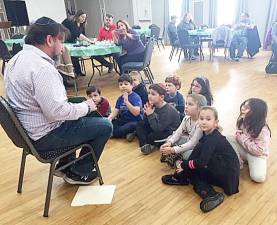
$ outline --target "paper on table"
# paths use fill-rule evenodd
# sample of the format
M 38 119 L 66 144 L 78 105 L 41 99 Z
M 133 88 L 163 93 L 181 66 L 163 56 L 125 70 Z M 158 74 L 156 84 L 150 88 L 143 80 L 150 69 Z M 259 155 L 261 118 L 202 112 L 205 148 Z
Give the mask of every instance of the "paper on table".
M 77 192 L 76 193 L 74 198 L 71 204 L 71 206 L 81 206 L 85 205 L 104 204 L 111 204 L 115 190 L 116 186 L 114 185 L 104 185 L 100 186 L 80 186 Z

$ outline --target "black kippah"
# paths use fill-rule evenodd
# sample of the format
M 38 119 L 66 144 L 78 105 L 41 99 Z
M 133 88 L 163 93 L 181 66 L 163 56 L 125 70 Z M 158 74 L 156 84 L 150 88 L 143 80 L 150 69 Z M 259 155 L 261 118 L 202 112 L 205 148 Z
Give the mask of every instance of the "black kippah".
M 41 26 L 45 26 L 53 24 L 57 24 L 57 22 L 56 22 L 50 18 L 46 17 L 42 17 L 38 19 L 35 21 L 35 24 Z

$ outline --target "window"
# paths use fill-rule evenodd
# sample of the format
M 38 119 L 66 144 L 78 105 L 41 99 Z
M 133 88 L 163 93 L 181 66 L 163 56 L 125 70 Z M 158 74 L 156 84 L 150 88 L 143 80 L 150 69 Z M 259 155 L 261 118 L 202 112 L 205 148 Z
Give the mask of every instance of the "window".
M 234 20 L 236 7 L 237 3 L 237 0 L 227 0 L 229 1 L 223 0 L 218 0 L 217 5 L 217 23 L 218 25 L 227 24 L 233 24 Z
M 181 13 L 183 12 L 181 11 L 182 5 L 182 0 L 169 0 L 169 18 L 174 15 L 177 16 L 176 24 L 179 24 L 180 21 L 182 16 Z

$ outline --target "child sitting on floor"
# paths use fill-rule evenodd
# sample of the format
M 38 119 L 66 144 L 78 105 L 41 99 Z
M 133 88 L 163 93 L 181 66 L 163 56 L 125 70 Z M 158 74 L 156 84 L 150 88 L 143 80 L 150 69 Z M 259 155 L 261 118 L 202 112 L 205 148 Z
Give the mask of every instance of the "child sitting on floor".
M 208 105 L 206 99 L 204 96 L 198 94 L 192 93 L 187 96 L 186 103 L 185 111 L 186 115 L 183 120 L 181 124 L 178 128 L 168 140 L 160 148 L 161 154 L 162 154 L 161 158 L 161 162 L 165 162 L 171 167 L 175 167 L 175 162 L 179 159 L 185 159 L 187 160 L 196 144 L 198 144 L 199 140 L 202 136 L 203 133 L 199 125 L 198 120 L 201 107 Z
M 122 94 L 122 95 L 118 97 L 115 108 L 111 115 L 109 117 L 113 124 L 113 137 L 118 138 L 125 138 L 129 141 L 131 141 L 135 138 L 135 134 L 136 126 L 137 122 L 142 120 L 143 116 L 142 103 L 141 99 L 139 95 L 132 91 L 133 87 L 133 82 L 132 78 L 128 75 L 124 74 L 118 80 L 119 88 Z
M 179 77 L 175 76 L 169 76 L 165 78 L 166 92 L 165 101 L 175 107 L 180 114 L 181 118 L 183 118 L 184 114 L 185 102 L 182 94 L 178 91 L 181 87 L 181 82 Z
M 200 94 L 206 97 L 207 103 L 207 105 L 211 106 L 213 103 L 213 96 L 211 92 L 209 80 L 205 77 L 203 76 L 198 77 L 194 78 L 191 84 L 190 90 L 189 90 L 188 94 L 195 93 Z
M 204 213 L 212 210 L 223 202 L 225 196 L 220 192 L 216 192 L 212 186 L 213 185 L 221 187 L 228 196 L 239 192 L 238 188 L 239 184 L 240 167 L 238 158 L 233 148 L 224 136 L 217 130 L 218 124 L 218 115 L 216 109 L 207 105 L 201 109 L 199 117 L 199 123 L 200 127 L 203 132 L 203 136 L 195 147 L 187 160 L 183 160 L 177 167 L 175 174 L 162 176 L 162 183 L 170 185 L 185 185 L 192 184 L 195 192 L 203 199 L 200 204 L 200 208 Z
M 130 71 L 130 76 L 132 77 L 133 81 L 133 91 L 138 94 L 141 98 L 142 102 L 143 107 L 144 106 L 148 100 L 148 93 L 146 87 L 142 81 L 142 79 L 140 73 L 136 71 L 132 71 L 131 73 Z
M 266 122 L 267 112 L 267 104 L 263 100 L 256 98 L 250 98 L 242 103 L 240 107 L 240 115 L 237 121 L 237 129 L 235 137 L 228 137 L 229 141 L 233 147 L 239 154 L 240 160 L 248 162 L 250 176 L 252 180 L 259 183 L 264 182 L 266 178 L 267 168 L 267 161 L 269 153 L 269 144 L 270 140 L 271 132 Z
M 156 140 L 164 139 L 165 138 L 172 134 L 173 131 L 177 129 L 180 124 L 180 117 L 178 111 L 173 107 L 164 101 L 165 93 L 166 95 L 166 90 L 163 84 L 152 84 L 149 88 L 149 94 L 148 96 L 149 102 L 146 103 L 144 107 L 144 114 L 145 112 L 144 120 L 137 123 L 136 131 L 139 142 L 141 152 L 144 154 L 149 154 L 155 149 L 155 145 L 159 146 L 163 143 L 155 143 Z
M 92 99 L 94 102 L 97 108 L 98 113 L 104 117 L 108 117 L 111 113 L 111 107 L 109 102 L 108 99 L 102 96 L 101 95 L 101 90 L 100 88 L 93 85 L 91 86 L 89 86 L 86 91 L 87 97 Z

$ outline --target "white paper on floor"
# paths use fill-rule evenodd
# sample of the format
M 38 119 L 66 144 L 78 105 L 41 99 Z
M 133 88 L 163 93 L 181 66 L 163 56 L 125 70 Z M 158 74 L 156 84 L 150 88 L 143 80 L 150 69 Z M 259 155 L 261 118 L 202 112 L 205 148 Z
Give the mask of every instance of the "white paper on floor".
M 81 186 L 79 187 L 71 204 L 71 206 L 80 206 L 87 205 L 106 204 L 111 204 L 115 190 L 116 186 L 114 185 L 101 185 L 97 186 Z

